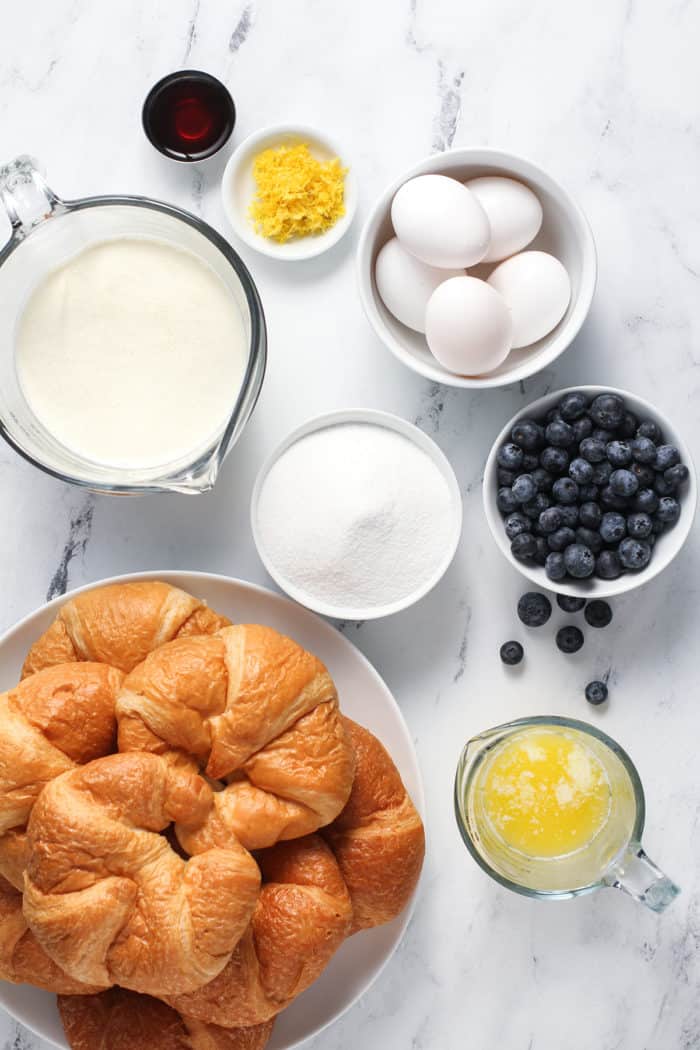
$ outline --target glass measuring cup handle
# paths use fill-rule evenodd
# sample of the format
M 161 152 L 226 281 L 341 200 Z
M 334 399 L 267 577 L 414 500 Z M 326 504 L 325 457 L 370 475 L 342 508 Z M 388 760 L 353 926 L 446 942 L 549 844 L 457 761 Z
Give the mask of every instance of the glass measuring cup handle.
M 680 893 L 680 888 L 659 869 L 649 858 L 640 843 L 632 842 L 627 848 L 620 858 L 612 865 L 603 880 L 606 885 L 621 890 L 653 911 L 659 913 L 665 910 Z
M 38 162 L 27 155 L 22 155 L 11 162 L 0 167 L 0 199 L 10 221 L 12 229 L 12 239 L 16 241 L 23 240 L 34 228 L 54 214 L 65 210 L 65 205 L 49 187 L 39 169 Z

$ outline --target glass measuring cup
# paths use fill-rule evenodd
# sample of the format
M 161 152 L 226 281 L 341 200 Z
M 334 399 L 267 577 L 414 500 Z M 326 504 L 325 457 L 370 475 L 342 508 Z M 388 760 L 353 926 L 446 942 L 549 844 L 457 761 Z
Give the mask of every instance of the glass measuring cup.
M 681 891 L 648 857 L 641 845 L 645 814 L 644 793 L 638 773 L 627 753 L 616 742 L 596 728 L 581 721 L 553 716 L 538 716 L 514 721 L 488 730 L 469 740 L 462 753 L 457 768 L 454 797 L 456 819 L 465 845 L 481 868 L 502 885 L 521 894 L 543 900 L 571 898 L 607 887 L 620 889 L 655 912 L 662 912 Z M 576 851 L 556 857 L 532 857 L 508 845 L 495 829 L 486 812 L 483 791 L 489 762 L 504 745 L 533 727 L 554 730 L 583 745 L 602 766 L 610 788 L 610 806 L 606 822 L 592 839 Z
M 25 155 L 0 168 L 0 202 L 9 217 L 12 231 L 9 241 L 0 251 L 0 435 L 27 460 L 60 480 L 111 494 L 170 492 L 198 493 L 213 487 L 225 456 L 239 438 L 255 406 L 264 376 L 266 361 L 266 327 L 261 301 L 251 275 L 235 251 L 213 228 L 196 217 L 176 207 L 139 196 L 105 196 L 63 201 L 52 191 L 33 160 Z M 185 457 L 154 467 L 129 468 L 109 466 L 85 459 L 57 442 L 32 413 L 19 383 L 14 360 L 14 336 L 18 319 L 33 288 L 45 275 L 91 245 L 114 238 L 152 238 L 196 255 L 215 271 L 238 305 L 249 351 L 241 389 L 231 389 L 231 412 L 223 429 L 208 446 L 194 449 Z

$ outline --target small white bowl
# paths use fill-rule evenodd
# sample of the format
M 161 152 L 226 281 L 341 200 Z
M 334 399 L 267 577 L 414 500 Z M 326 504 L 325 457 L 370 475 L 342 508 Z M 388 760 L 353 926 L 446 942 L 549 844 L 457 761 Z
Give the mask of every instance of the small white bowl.
M 508 152 L 484 148 L 459 148 L 426 158 L 406 171 L 387 187 L 371 210 L 362 231 L 357 252 L 357 268 L 361 300 L 369 321 L 379 338 L 402 363 L 422 376 L 445 385 L 464 388 L 501 387 L 529 377 L 549 365 L 569 346 L 579 331 L 590 308 L 597 277 L 596 251 L 591 229 L 583 213 L 564 188 L 534 163 Z M 544 214 L 542 228 L 533 242 L 526 248 L 547 251 L 563 262 L 571 281 L 571 300 L 564 317 L 553 331 L 532 346 L 512 351 L 500 367 L 482 376 L 463 376 L 448 371 L 430 353 L 424 336 L 405 327 L 388 312 L 379 295 L 374 276 L 376 258 L 380 249 L 393 235 L 390 214 L 392 200 L 399 187 L 413 177 L 429 173 L 443 174 L 462 181 L 487 174 L 513 177 L 529 186 L 540 200 Z M 470 268 L 471 275 L 484 276 L 498 264 Z
M 437 445 L 423 431 L 399 417 L 382 411 L 365 409 L 336 410 L 313 418 L 291 432 L 271 454 L 261 468 L 256 479 L 251 498 L 251 524 L 254 541 L 260 558 L 268 573 L 281 589 L 297 602 L 322 615 L 341 620 L 369 620 L 384 617 L 408 608 L 424 596 L 439 582 L 451 563 L 459 542 L 462 526 L 462 501 L 458 483 L 449 461 Z M 452 524 L 449 539 L 438 567 L 414 592 L 390 604 L 370 607 L 334 606 L 310 594 L 281 573 L 269 557 L 264 547 L 258 525 L 258 503 L 265 480 L 270 470 L 284 452 L 300 439 L 314 432 L 344 423 L 366 423 L 392 430 L 407 438 L 428 455 L 444 477 L 450 492 L 452 508 Z
M 653 579 L 669 565 L 684 545 L 694 521 L 697 502 L 697 479 L 690 451 L 677 429 L 652 404 L 629 392 L 607 386 L 578 386 L 552 392 L 526 406 L 504 426 L 494 444 L 486 462 L 483 481 L 483 498 L 486 517 L 491 532 L 500 550 L 513 567 L 537 586 L 557 593 L 590 598 L 608 598 L 634 590 Z M 510 439 L 510 433 L 515 423 L 524 418 L 542 419 L 560 400 L 565 394 L 574 390 L 584 392 L 591 400 L 599 394 L 608 392 L 620 395 L 625 401 L 626 407 L 638 417 L 652 419 L 661 428 L 665 442 L 675 445 L 689 471 L 689 479 L 681 491 L 681 515 L 675 526 L 658 537 L 648 567 L 637 573 L 625 573 L 615 580 L 605 580 L 594 577 L 584 580 L 576 580 L 569 577 L 561 581 L 550 581 L 542 567 L 521 562 L 512 555 L 504 526 L 504 519 L 497 506 L 497 453 L 501 445 Z
M 272 258 L 290 261 L 306 260 L 324 253 L 339 241 L 351 225 L 357 206 L 357 181 L 344 151 L 324 134 L 309 126 L 285 124 L 262 129 L 252 134 L 239 145 L 228 160 L 222 178 L 222 202 L 226 216 L 236 235 L 252 248 Z M 338 157 L 346 169 L 344 196 L 345 214 L 324 234 L 291 240 L 283 244 L 257 234 L 248 212 L 256 191 L 253 169 L 255 155 L 268 148 L 303 143 L 307 143 L 312 154 L 323 162 Z

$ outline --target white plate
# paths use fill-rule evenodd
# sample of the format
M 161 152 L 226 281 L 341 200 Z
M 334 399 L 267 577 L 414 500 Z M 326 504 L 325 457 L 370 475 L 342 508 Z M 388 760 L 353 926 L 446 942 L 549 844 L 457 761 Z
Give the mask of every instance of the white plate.
M 388 749 L 420 814 L 424 814 L 424 794 L 416 755 L 405 721 L 389 689 L 365 657 L 335 628 L 286 598 L 244 581 L 205 573 L 189 572 L 163 572 L 126 575 L 80 588 L 86 591 L 103 583 L 141 579 L 162 579 L 205 600 L 212 608 L 238 622 L 260 622 L 289 635 L 324 661 L 337 684 L 343 711 L 373 732 Z M 416 898 L 398 919 L 385 926 L 354 935 L 341 948 L 320 978 L 278 1017 L 268 1050 L 291 1050 L 339 1018 L 370 988 L 400 943 L 411 916 Z M 63 1050 L 68 1050 L 53 995 L 31 987 L 0 982 L 0 1005 L 34 1033 Z M 55 599 L 11 628 L 0 640 L 0 688 L 5 689 L 17 683 L 25 655 L 33 642 L 50 624 L 69 595 Z

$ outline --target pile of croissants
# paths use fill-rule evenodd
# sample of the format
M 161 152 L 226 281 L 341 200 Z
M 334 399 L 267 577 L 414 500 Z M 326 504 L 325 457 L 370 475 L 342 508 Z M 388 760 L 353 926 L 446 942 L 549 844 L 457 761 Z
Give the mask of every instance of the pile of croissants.
M 406 906 L 416 885 L 424 855 L 424 826 L 388 753 L 370 732 L 341 715 L 334 682 L 321 661 L 290 639 L 263 625 L 232 624 L 194 597 L 164 582 L 145 581 L 99 587 L 71 598 L 28 653 L 19 685 L 0 696 L 0 978 L 56 992 L 67 1041 L 76 1050 L 263 1050 L 276 1016 L 315 980 L 348 935 L 390 921 Z

